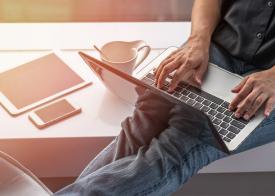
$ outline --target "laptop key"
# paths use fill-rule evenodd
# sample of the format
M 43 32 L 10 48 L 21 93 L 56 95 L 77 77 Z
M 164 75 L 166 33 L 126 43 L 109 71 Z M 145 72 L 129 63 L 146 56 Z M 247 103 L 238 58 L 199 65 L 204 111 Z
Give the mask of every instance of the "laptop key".
M 246 125 L 246 123 L 247 125 L 249 121 L 246 120 L 242 118 L 236 118 L 234 114 L 232 114 L 232 118 L 236 120 L 241 122 Z
M 241 130 L 233 126 L 229 126 L 227 129 L 227 130 L 236 134 L 238 134 L 240 131 Z
M 222 120 L 228 123 L 232 121 L 233 120 L 229 117 L 227 116 Z
M 236 135 L 233 133 L 230 132 L 225 136 L 231 139 L 235 138 Z
M 151 86 L 154 82 L 154 81 L 146 77 L 145 76 L 142 80 L 143 82 Z
M 221 113 L 217 113 L 215 117 L 221 119 L 223 119 L 225 115 L 224 115 Z
M 180 98 L 181 96 L 182 95 L 178 92 L 174 92 L 173 94 L 176 98 Z
M 191 92 L 188 96 L 189 98 L 194 99 L 198 96 L 197 95 Z
M 184 88 L 188 86 L 188 84 L 182 81 L 178 84 L 179 87 Z M 172 79 L 172 78 L 171 77 L 171 79 Z
M 222 122 L 222 124 L 220 126 L 225 129 L 229 126 L 229 124 L 225 122 Z
M 191 106 L 195 103 L 195 100 L 189 99 L 186 103 Z
M 211 119 L 211 121 L 215 118 L 213 116 L 208 113 L 205 114 Z
M 178 86 L 178 87 L 175 88 L 175 91 L 180 93 L 183 89 L 182 88 Z
M 211 109 L 210 108 L 206 106 L 203 106 L 202 109 L 202 111 L 206 113 L 207 112 Z
M 190 94 L 190 92 L 185 89 L 181 92 L 181 93 L 186 96 Z
M 229 143 L 230 141 L 231 143 L 231 139 L 230 139 L 226 137 L 224 137 L 223 140 Z
M 201 109 L 203 105 L 202 104 L 197 102 L 194 106 L 196 108 L 200 110 Z
M 202 103 L 203 105 L 208 106 L 211 104 L 211 101 L 207 100 L 204 100 Z
M 215 118 L 214 116 L 213 116 L 211 116 L 209 117 L 212 122 Z
M 235 126 L 236 127 L 240 129 L 242 129 L 246 126 L 244 124 L 238 121 L 234 120 L 230 123 L 230 124 Z
M 214 125 L 214 126 L 218 132 L 221 128 L 217 125 Z
M 222 107 L 220 107 L 216 110 L 219 112 L 223 113 L 226 109 Z
M 232 111 L 228 110 L 227 109 L 224 113 L 225 115 L 230 117 L 233 113 Z
M 196 101 L 201 103 L 204 99 L 202 97 L 198 96 L 196 99 Z
M 186 103 L 187 102 L 189 98 L 183 95 L 184 96 L 180 97 L 181 100 Z
M 210 108 L 215 109 L 219 106 L 218 105 L 214 103 L 213 102 L 210 106 Z
M 217 118 L 216 117 L 213 121 L 213 123 L 217 125 L 221 124 L 222 120 L 221 120 Z
M 220 100 L 219 98 L 212 95 L 202 90 L 192 86 L 189 86 L 188 89 L 189 90 L 192 92 L 195 92 L 196 94 L 201 96 L 217 104 L 220 104 L 224 102 L 221 98 Z
M 229 103 L 225 101 L 224 101 L 221 106 L 227 109 L 229 107 Z
M 219 105 L 220 104 L 224 101 L 223 100 L 216 97 L 212 95 L 211 94 L 212 97 L 208 100 L 210 100 L 215 103 Z
M 223 129 L 222 129 L 218 132 L 222 135 L 224 136 L 229 132 L 227 130 Z
M 169 92 L 171 91 L 167 91 L 169 90 L 168 86 L 163 86 L 161 89 L 170 94 L 173 94 L 174 92 L 175 91 Z
M 217 111 L 216 111 L 212 109 L 209 111 L 209 115 L 210 114 L 214 116 L 217 114 Z
M 149 73 L 145 76 L 152 80 L 155 80 L 155 76 L 151 73 Z

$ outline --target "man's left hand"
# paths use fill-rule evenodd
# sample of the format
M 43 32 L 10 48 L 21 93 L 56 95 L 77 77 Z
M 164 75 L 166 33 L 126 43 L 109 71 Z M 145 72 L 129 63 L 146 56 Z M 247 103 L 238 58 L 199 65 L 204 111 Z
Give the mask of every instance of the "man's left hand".
M 241 83 L 231 91 L 238 94 L 236 96 L 230 104 L 229 107 L 230 110 L 235 110 L 235 116 L 238 118 L 242 117 L 247 120 L 249 120 L 264 103 L 265 105 L 265 110 L 264 112 L 265 116 L 269 116 L 270 112 L 272 111 L 275 104 L 275 66 L 268 70 L 263 71 L 252 74 L 244 78 Z

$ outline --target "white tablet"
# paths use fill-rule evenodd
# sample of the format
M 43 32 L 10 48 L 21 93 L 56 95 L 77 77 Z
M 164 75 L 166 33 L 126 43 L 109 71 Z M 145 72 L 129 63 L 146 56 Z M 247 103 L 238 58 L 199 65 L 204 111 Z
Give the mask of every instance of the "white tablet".
M 9 113 L 14 116 L 22 113 L 33 108 L 69 93 L 88 85 L 92 83 L 85 81 L 67 65 L 56 55 L 56 54 L 52 53 L 22 65 L 16 67 L 7 71 L 0 73 L 0 102 Z

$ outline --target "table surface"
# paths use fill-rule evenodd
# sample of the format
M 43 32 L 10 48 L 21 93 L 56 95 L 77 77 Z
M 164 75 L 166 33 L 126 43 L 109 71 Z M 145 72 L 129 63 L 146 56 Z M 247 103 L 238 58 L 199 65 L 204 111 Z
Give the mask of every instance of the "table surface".
M 0 41 L 0 72 L 11 68 L 39 57 L 52 51 L 58 51 L 60 58 L 64 61 L 74 70 L 87 81 L 93 81 L 92 85 L 71 94 L 66 97 L 78 104 L 82 109 L 82 113 L 78 115 L 42 130 L 37 129 L 28 119 L 28 113 L 15 117 L 11 117 L 2 107 L 0 110 L 1 117 L 0 130 L 0 139 L 31 138 L 86 137 L 113 136 L 117 135 L 120 130 L 120 123 L 126 116 L 131 115 L 133 108 L 114 96 L 106 90 L 104 86 L 77 53 L 81 50 L 91 55 L 99 58 L 98 54 L 90 48 L 94 44 L 101 46 L 105 43 L 114 40 L 134 40 L 141 39 L 146 41 L 153 49 L 150 55 L 140 67 L 141 68 L 162 51 L 166 46 L 175 45 L 180 45 L 184 40 L 189 32 L 189 24 L 181 23 L 165 23 L 165 30 L 162 23 L 106 23 L 80 24 L 76 23 L 74 24 L 1 24 L 0 27 L 1 36 Z M 167 35 L 171 35 L 171 43 L 165 39 L 158 41 L 161 37 L 165 37 Z M 151 36 L 148 40 L 148 33 L 151 35 L 155 34 L 158 36 Z M 176 27 L 180 31 L 173 31 Z M 20 36 L 17 35 L 20 31 Z
M 88 162 L 119 133 L 121 121 L 127 116 L 132 114 L 133 108 L 106 90 L 104 86 L 76 53 L 80 50 L 98 58 L 98 54 L 90 48 L 94 44 L 101 46 L 105 43 L 114 40 L 132 41 L 137 40 L 144 40 L 154 49 L 141 67 L 146 65 L 149 61 L 169 46 L 178 46 L 185 42 L 190 32 L 190 22 L 176 22 L 138 23 L 62 23 L 0 24 L 0 71 L 6 70 L 44 55 L 53 51 L 59 51 L 63 60 L 85 79 L 93 81 L 92 85 L 66 96 L 79 104 L 83 111 L 80 115 L 61 122 L 44 130 L 37 129 L 28 119 L 26 113 L 16 117 L 11 117 L 4 109 L 0 107 L 0 149 L 12 155 L 40 177 L 77 176 Z M 273 143 L 256 149 L 218 161 L 205 168 L 200 172 L 244 172 L 267 171 L 275 171 L 275 158 L 270 157 L 275 148 L 275 144 Z M 268 159 L 263 164 L 262 159 Z

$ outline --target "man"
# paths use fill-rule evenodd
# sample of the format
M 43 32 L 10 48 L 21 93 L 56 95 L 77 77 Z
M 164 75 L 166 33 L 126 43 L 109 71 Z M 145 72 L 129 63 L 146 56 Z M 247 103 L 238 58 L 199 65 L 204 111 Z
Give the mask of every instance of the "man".
M 187 106 L 179 106 L 146 91 L 140 91 L 140 96 L 133 117 L 126 119 L 122 124 L 122 130 L 119 136 L 92 161 L 75 182 L 57 193 L 55 195 L 167 195 L 175 191 L 200 169 L 204 166 L 216 160 L 226 156 L 217 146 L 211 135 L 209 124 L 204 114 L 194 112 Z M 157 87 L 161 88 L 165 79 L 169 73 L 176 71 L 170 86 L 170 90 L 174 90 L 181 79 L 187 79 L 196 85 L 200 85 L 208 65 L 208 60 L 234 73 L 243 74 L 254 71 L 231 91 L 237 94 L 230 104 L 229 109 L 234 111 L 237 118 L 250 119 L 260 107 L 264 107 L 265 119 L 235 152 L 237 153 L 275 140 L 275 113 L 273 109 L 275 100 L 275 56 L 273 52 L 275 48 L 275 20 L 274 11 L 275 1 L 215 0 L 196 0 L 193 7 L 192 18 L 192 29 L 190 37 L 183 47 L 177 50 L 161 63 L 155 74 Z

